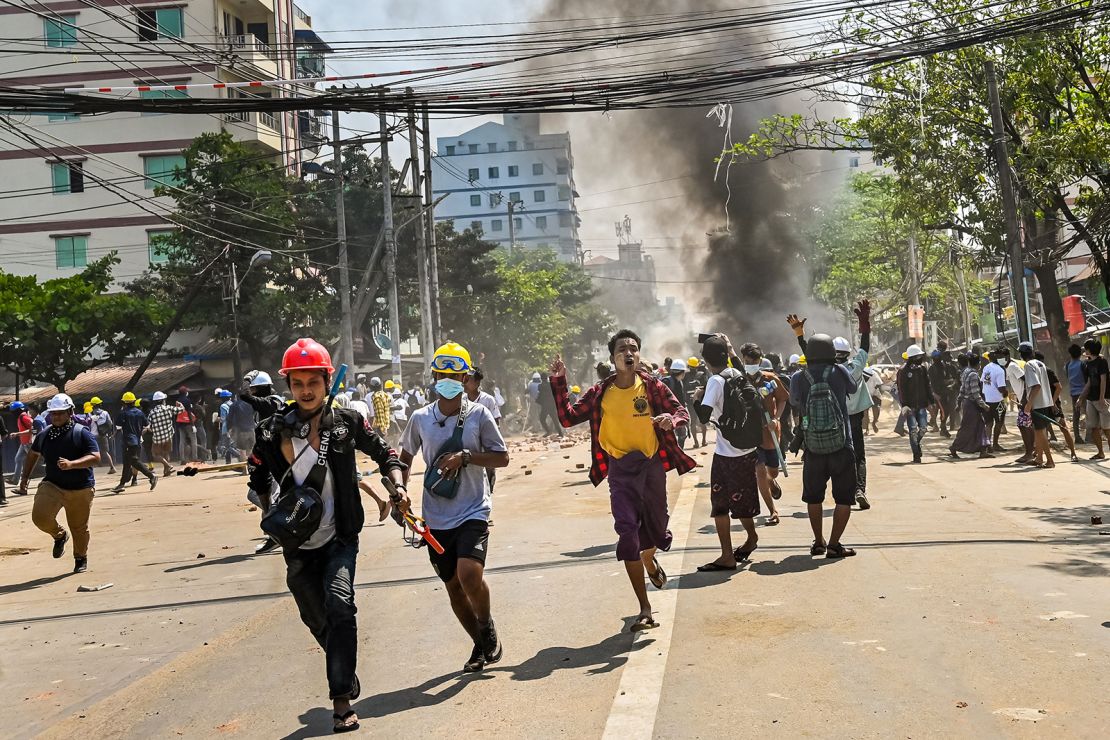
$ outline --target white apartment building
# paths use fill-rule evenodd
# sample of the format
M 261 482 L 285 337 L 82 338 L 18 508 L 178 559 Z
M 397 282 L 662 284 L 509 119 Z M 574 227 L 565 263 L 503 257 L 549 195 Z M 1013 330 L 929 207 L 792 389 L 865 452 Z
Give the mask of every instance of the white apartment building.
M 489 122 L 458 136 L 438 137 L 436 155 L 431 162 L 435 196 L 448 195 L 435 209 L 436 221 L 454 220 L 456 230 L 480 229 L 486 240 L 510 246 L 509 202 L 513 203 L 512 237 L 517 245 L 552 248 L 565 262 L 579 261 L 581 249 L 578 233 L 579 219 L 577 209 L 571 145 L 568 133 L 541 134 L 539 113 L 505 114 L 502 124 Z
M 161 259 L 156 238 L 170 228 L 160 215 L 172 209 L 172 199 L 152 197 L 157 183 L 172 184 L 176 167 L 183 163 L 182 151 L 203 132 L 226 131 L 296 173 L 302 161 L 312 158 L 325 138 L 315 111 L 283 113 L 209 114 L 204 115 L 128 113 L 89 116 L 0 113 L 33 139 L 37 146 L 0 126 L 0 270 L 45 279 L 71 275 L 114 249 L 122 261 L 113 274 L 119 282 L 133 279 Z M 38 53 L 24 56 L 10 52 L 0 57 L 0 85 L 27 88 L 58 88 L 189 84 L 299 78 L 322 74 L 324 54 L 330 50 L 311 29 L 311 18 L 290 0 L 81 0 L 26 4 L 22 7 L 0 6 L 0 21 L 7 37 Z M 211 88 L 124 93 L 146 97 L 223 97 L 240 95 L 240 90 Z M 250 87 L 251 96 L 313 95 L 313 85 Z

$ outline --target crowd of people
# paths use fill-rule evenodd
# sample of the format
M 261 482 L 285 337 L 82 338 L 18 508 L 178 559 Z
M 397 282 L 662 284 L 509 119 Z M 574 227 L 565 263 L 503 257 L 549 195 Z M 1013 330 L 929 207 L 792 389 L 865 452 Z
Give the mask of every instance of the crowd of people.
M 1013 360 L 1007 348 L 952 354 L 944 342 L 928 357 L 918 344 L 907 347 L 900 368 L 871 363 L 870 304 L 857 305 L 858 340 L 806 332 L 806 318 L 786 316 L 800 351 L 785 362 L 749 341 L 736 348 L 726 334 L 701 335 L 699 355 L 650 365 L 637 332 L 625 328 L 613 335 L 592 384 L 571 385 L 561 356 L 531 377 L 522 394 L 528 421 L 553 434 L 585 422 L 590 435 L 590 482 L 608 484 L 618 560 L 623 562 L 639 611 L 628 627 L 635 632 L 657 627 L 646 585 L 662 590 L 668 579 L 660 554 L 671 549 L 666 472 L 688 473 L 698 465 L 685 449 L 708 445 L 708 428 L 716 429 L 711 463 L 709 512 L 720 544 L 720 556 L 698 567 L 698 572 L 735 571 L 760 545 L 756 519 L 766 507 L 765 526 L 777 526 L 789 453 L 801 454 L 801 494 L 813 534 L 811 557 L 846 558 L 857 554 L 841 541 L 853 509 L 868 510 L 866 437 L 877 432 L 885 393 L 898 411 L 895 432 L 908 438 L 913 463 L 922 463 L 924 437 L 930 429 L 950 439 L 949 454 L 990 457 L 1005 451 L 999 441 L 1012 410 L 1024 447 L 1017 463 L 1053 468 L 1052 435 L 1058 430 L 1075 461 L 1084 418 L 1099 461 L 1105 459 L 1104 440 L 1110 433 L 1107 362 L 1097 339 L 1072 348 L 1062 374 L 1073 406 L 1070 424 L 1061 404 L 1065 386 L 1030 343 L 1022 341 Z M 426 388 L 413 378 L 407 391 L 392 381 L 358 374 L 352 387 L 342 388 L 326 347 L 303 338 L 285 351 L 280 372 L 288 388 L 282 394 L 266 372 L 251 371 L 238 392 L 217 388 L 211 414 L 203 397 L 182 386 L 172 401 L 160 390 L 146 400 L 124 392 L 115 420 L 95 396 L 79 411 L 64 392 L 50 399 L 41 413 L 29 404 L 13 402 L 14 430 L 0 424 L 0 436 L 18 439 L 15 494 L 28 495 L 29 480 L 41 461 L 45 470 L 31 506 L 33 524 L 53 539 L 53 557 L 61 559 L 72 536 L 75 573 L 88 569 L 89 528 L 98 464 L 122 470 L 117 493 L 144 475 L 153 491 L 160 477 L 174 473 L 173 460 L 239 459 L 266 538 L 256 551 L 282 550 L 291 592 L 302 620 L 325 652 L 327 679 L 337 733 L 359 726 L 351 702 L 359 696 L 354 580 L 364 492 L 373 498 L 381 521 L 390 515 L 422 536 L 407 492 L 416 455 L 424 460 L 420 505 L 431 567 L 444 584 L 450 607 L 473 646 L 463 670 L 480 671 L 503 656 L 485 576 L 496 469 L 509 464 L 509 451 L 500 427 L 505 398 L 482 390 L 484 375 L 465 348 L 451 341 L 434 352 Z M 359 471 L 356 452 L 370 456 L 387 489 L 383 499 L 368 482 L 370 471 Z M 825 535 L 824 503 L 831 488 L 832 524 Z M 734 548 L 732 521 L 739 521 L 745 538 Z M 56 519 L 64 509 L 68 530 Z

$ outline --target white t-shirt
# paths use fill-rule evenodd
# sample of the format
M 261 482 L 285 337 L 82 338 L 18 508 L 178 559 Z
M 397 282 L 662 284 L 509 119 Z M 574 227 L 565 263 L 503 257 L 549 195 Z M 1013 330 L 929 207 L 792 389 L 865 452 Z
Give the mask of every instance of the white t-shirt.
M 881 389 L 883 384 L 883 380 L 878 371 L 866 369 L 863 374 L 865 384 L 873 400 L 878 403 L 881 397 Z
M 1005 371 L 1007 380 L 1011 390 L 1014 393 L 1016 401 L 1021 402 L 1025 391 L 1025 377 L 1023 364 L 1018 361 L 1011 360 L 1008 364 Z
M 371 422 L 373 421 L 370 410 L 366 402 L 360 399 L 358 400 L 351 400 L 349 404 L 349 408 L 356 411 L 366 420 Z
M 1035 386 L 1039 386 L 1034 396 L 1029 399 L 1033 409 L 1040 409 L 1053 407 L 1052 394 L 1047 368 L 1042 361 L 1034 359 L 1026 362 L 1025 369 L 1025 383 L 1027 388 L 1031 389 Z
M 710 419 L 715 422 L 723 412 L 723 399 L 725 384 L 725 379 L 719 375 L 711 375 L 706 384 L 706 389 L 701 403 L 712 408 Z M 718 429 L 715 454 L 727 457 L 739 457 L 752 453 L 756 448 L 744 449 L 738 449 L 732 446 Z
M 320 493 L 323 504 L 323 508 L 319 527 L 300 549 L 317 549 L 327 544 L 335 535 L 335 500 L 332 474 L 329 467 L 326 471 L 323 487 Z M 291 438 L 295 463 L 291 474 L 297 485 L 302 485 L 318 461 L 320 455 L 313 449 L 304 450 L 309 441 L 295 437 Z
M 986 365 L 982 372 L 981 377 L 984 400 L 989 403 L 998 403 L 1003 400 L 1003 396 L 1000 390 L 1006 388 L 1006 374 L 1002 367 L 992 361 Z
M 407 404 L 402 393 L 394 392 L 391 397 L 391 408 L 393 413 L 393 417 L 396 421 L 403 422 L 407 421 Z
M 495 420 L 500 419 L 502 415 L 500 410 L 500 406 L 494 397 L 483 391 L 479 391 L 479 394 L 475 402 L 480 404 L 489 410 Z

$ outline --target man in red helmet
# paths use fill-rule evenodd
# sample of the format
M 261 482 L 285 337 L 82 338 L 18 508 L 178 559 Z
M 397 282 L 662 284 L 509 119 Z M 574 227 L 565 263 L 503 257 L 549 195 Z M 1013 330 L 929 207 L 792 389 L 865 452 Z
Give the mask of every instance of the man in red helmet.
M 404 512 L 409 505 L 398 456 L 356 410 L 327 407 L 330 377 L 334 370 L 328 350 L 312 339 L 301 338 L 285 352 L 280 373 L 287 381 L 295 403 L 289 412 L 276 414 L 258 424 L 254 448 L 249 460 L 250 487 L 262 501 L 269 501 L 272 482 L 276 480 L 283 497 L 299 486 L 313 487 L 324 504 L 318 528 L 298 547 L 282 547 L 287 566 L 287 584 L 297 604 L 301 618 L 325 652 L 330 697 L 334 708 L 334 731 L 343 732 L 358 729 L 358 719 L 350 704 L 361 692 L 356 674 L 357 644 L 356 611 L 353 588 L 359 533 L 365 521 L 356 472 L 355 450 L 366 453 L 395 484 L 399 492 L 393 503 Z

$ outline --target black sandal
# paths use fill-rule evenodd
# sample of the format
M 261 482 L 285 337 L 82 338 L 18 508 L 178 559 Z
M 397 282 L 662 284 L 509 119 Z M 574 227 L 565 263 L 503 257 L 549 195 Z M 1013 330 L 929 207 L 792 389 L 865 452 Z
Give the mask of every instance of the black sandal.
M 853 549 L 844 547 L 840 542 L 834 545 L 832 544 L 827 545 L 826 559 L 835 559 L 855 556 L 858 553 Z
M 667 577 L 666 573 L 662 568 L 656 558 L 653 558 L 653 565 L 655 566 L 656 570 L 654 574 L 648 573 L 649 579 L 655 588 L 662 589 L 665 585 L 667 581 Z
M 359 722 L 355 711 L 352 709 L 341 715 L 333 713 L 333 733 L 343 733 L 353 731 L 359 729 Z M 350 721 L 353 716 L 353 722 Z
M 822 555 L 826 553 L 826 545 L 819 543 L 815 540 L 812 545 L 810 551 L 811 556 L 817 556 Z

